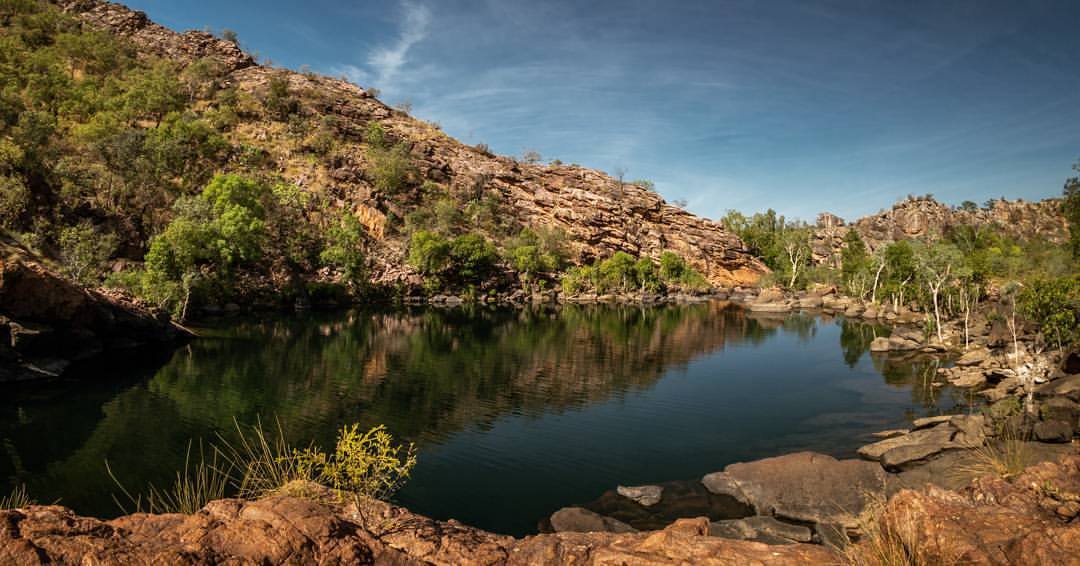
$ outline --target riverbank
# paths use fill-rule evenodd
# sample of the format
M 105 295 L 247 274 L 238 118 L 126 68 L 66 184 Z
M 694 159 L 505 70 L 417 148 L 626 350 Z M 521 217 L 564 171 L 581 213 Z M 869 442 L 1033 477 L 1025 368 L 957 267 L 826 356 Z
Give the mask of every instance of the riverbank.
M 193 515 L 131 515 L 108 521 L 78 516 L 61 506 L 37 506 L 0 512 L 0 562 L 7 564 L 97 563 L 120 564 L 210 564 L 227 563 L 292 564 L 428 564 L 469 565 L 574 563 L 579 564 L 786 564 L 867 563 L 882 548 L 890 548 L 896 557 L 910 551 L 921 563 L 1016 564 L 1075 564 L 1080 551 L 1080 524 L 1060 512 L 1076 508 L 1080 489 L 1080 456 L 1074 454 L 1056 462 L 1041 463 L 1008 480 L 985 476 L 956 491 L 932 487 L 899 490 L 888 502 L 861 517 L 862 539 L 847 548 L 797 542 L 782 545 L 712 536 L 718 527 L 702 517 L 676 520 L 664 529 L 650 532 L 544 534 L 521 538 L 493 534 L 452 521 L 436 521 L 388 504 L 372 502 L 361 516 L 353 507 L 341 505 L 325 489 L 308 498 L 274 496 L 255 501 L 215 500 Z M 790 468 L 784 460 L 770 459 L 754 463 L 754 472 L 804 473 L 806 468 Z M 809 463 L 817 459 L 793 454 Z

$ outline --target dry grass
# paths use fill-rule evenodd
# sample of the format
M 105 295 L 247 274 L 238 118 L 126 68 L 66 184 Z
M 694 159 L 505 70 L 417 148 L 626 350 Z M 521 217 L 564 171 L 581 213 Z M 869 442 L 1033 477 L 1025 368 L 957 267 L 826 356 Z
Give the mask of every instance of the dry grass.
M 234 421 L 236 429 L 236 438 L 231 440 L 219 435 L 220 450 L 224 458 L 236 473 L 234 485 L 241 498 L 258 498 L 278 494 L 301 496 L 308 495 L 303 486 L 318 482 L 318 472 L 297 456 L 298 451 L 291 446 L 287 440 L 280 422 L 276 421 L 276 433 L 267 433 L 260 420 L 246 428 Z
M 843 551 L 842 564 L 850 566 L 939 566 L 945 564 L 956 564 L 956 561 L 941 562 L 941 557 L 928 551 L 928 543 L 921 534 L 912 516 L 908 514 L 899 520 L 894 517 L 884 518 L 887 501 L 884 495 L 876 494 L 859 517 L 858 526 L 861 536 L 854 542 L 849 540 Z
M 9 495 L 0 499 L 0 510 L 6 510 L 24 508 L 36 503 L 30 498 L 25 485 L 20 485 L 15 487 Z
M 166 488 L 159 488 L 152 484 L 148 484 L 146 494 L 133 495 L 116 476 L 106 462 L 107 472 L 129 503 L 124 504 L 114 494 L 113 498 L 123 513 L 129 514 L 129 505 L 133 512 L 194 514 L 212 500 L 224 498 L 227 487 L 231 480 L 231 466 L 221 458 L 218 450 L 212 446 L 210 450 L 211 455 L 208 461 L 200 442 L 197 462 L 192 460 L 192 442 L 188 443 L 183 471 L 178 471 L 172 484 Z
M 990 441 L 973 451 L 973 457 L 971 461 L 957 467 L 954 472 L 968 479 L 973 479 L 985 476 L 995 476 L 1007 478 L 1020 474 L 1033 463 L 1033 455 L 1029 446 L 1027 438 L 1006 428 L 997 441 Z

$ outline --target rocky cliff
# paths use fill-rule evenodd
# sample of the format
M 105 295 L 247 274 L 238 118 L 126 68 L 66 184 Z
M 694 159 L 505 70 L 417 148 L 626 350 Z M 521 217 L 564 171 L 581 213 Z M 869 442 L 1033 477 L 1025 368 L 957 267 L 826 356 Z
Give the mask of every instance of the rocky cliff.
M 123 296 L 88 290 L 58 273 L 16 241 L 0 232 L 0 382 L 58 376 L 73 362 L 107 350 L 128 348 L 143 344 L 168 341 L 185 335 L 186 331 L 172 325 L 167 315 L 156 315 Z
M 1060 211 L 1061 199 L 1048 199 L 1037 202 L 995 200 L 987 207 L 968 209 L 951 207 L 928 197 L 909 197 L 887 210 L 861 218 L 849 224 L 835 215 L 826 212 L 819 215 L 812 244 L 815 262 L 838 264 L 844 236 L 851 230 L 856 230 L 871 251 L 899 240 L 922 239 L 939 239 L 951 229 L 960 226 L 995 226 L 1011 237 L 1026 240 L 1041 238 L 1054 243 L 1064 242 L 1068 237 L 1068 225 Z
M 419 195 L 388 195 L 376 190 L 367 173 L 369 166 L 361 138 L 371 122 L 379 122 L 393 142 L 406 142 L 420 178 L 411 180 L 415 189 L 427 181 L 450 193 L 495 195 L 504 205 L 501 211 L 527 227 L 560 227 L 570 236 L 573 261 L 584 262 L 620 251 L 657 258 L 666 249 L 682 254 L 715 285 L 750 284 L 768 269 L 747 251 L 740 239 L 715 223 L 667 203 L 661 196 L 640 186 L 623 183 L 603 173 L 579 166 L 526 164 L 457 142 L 435 126 L 388 107 L 362 88 L 341 80 L 260 65 L 233 44 L 202 32 L 175 33 L 152 22 L 145 15 L 115 4 L 93 0 L 54 0 L 57 5 L 92 26 L 128 39 L 143 54 L 165 57 L 186 64 L 201 58 L 217 60 L 225 69 L 224 85 L 257 99 L 264 98 L 272 78 L 284 79 L 299 103 L 298 113 L 306 119 L 323 119 L 345 143 L 329 158 L 313 160 L 287 142 L 284 125 L 244 118 L 229 134 L 233 146 L 260 149 L 271 159 L 267 167 L 290 182 L 328 198 L 338 207 L 354 212 L 375 242 L 368 251 L 374 283 L 415 283 L 419 280 L 404 263 L 405 240 L 393 227 L 394 220 L 403 218 Z

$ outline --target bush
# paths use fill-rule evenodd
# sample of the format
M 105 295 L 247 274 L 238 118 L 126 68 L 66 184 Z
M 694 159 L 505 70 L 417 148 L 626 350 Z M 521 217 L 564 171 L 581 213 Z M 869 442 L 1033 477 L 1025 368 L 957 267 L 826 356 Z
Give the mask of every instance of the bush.
M 450 250 L 451 266 L 454 278 L 459 282 L 471 282 L 476 283 L 485 279 L 493 272 L 498 260 L 498 254 L 493 244 L 477 233 L 470 233 L 458 237 L 451 241 Z
M 88 221 L 84 221 L 80 224 L 62 229 L 59 237 L 60 259 L 68 274 L 77 281 L 86 286 L 96 286 L 100 281 L 101 266 L 112 254 L 116 250 L 117 243 L 114 235 L 100 232 Z
M 341 272 L 344 280 L 351 285 L 355 285 L 361 282 L 364 272 L 364 259 L 362 251 L 364 228 L 353 214 L 347 212 L 342 214 L 338 222 L 331 226 L 327 235 L 327 245 L 320 255 L 320 260 L 326 265 L 333 267 Z
M 1047 343 L 1054 345 L 1061 349 L 1072 344 L 1080 337 L 1080 284 L 1074 276 L 1055 279 L 1038 279 L 1030 282 L 1022 289 L 1018 298 L 1018 305 L 1024 316 L 1036 324 Z
M 348 494 L 352 496 L 358 512 L 362 511 L 366 499 L 387 500 L 407 481 L 416 462 L 415 446 L 411 443 L 405 446 L 395 445 L 392 436 L 382 424 L 362 433 L 356 423 L 343 427 L 339 432 L 334 452 L 328 454 L 314 448 L 293 452 L 299 468 L 311 470 L 317 482 L 334 489 L 341 495 Z
M 365 137 L 369 145 L 367 156 L 371 164 L 368 173 L 376 189 L 388 195 L 394 195 L 400 193 L 408 186 L 411 175 L 415 174 L 415 168 L 412 163 L 408 147 L 403 143 L 389 144 L 385 131 L 378 122 L 371 122 Z

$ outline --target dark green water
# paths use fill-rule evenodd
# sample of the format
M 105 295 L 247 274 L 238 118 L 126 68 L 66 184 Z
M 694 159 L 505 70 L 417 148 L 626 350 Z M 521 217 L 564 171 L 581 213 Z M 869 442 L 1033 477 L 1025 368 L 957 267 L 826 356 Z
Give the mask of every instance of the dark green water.
M 538 521 L 560 507 L 590 501 L 613 486 L 695 478 L 733 462 L 807 449 L 850 457 L 871 431 L 901 426 L 917 416 L 965 409 L 968 403 L 958 392 L 927 387 L 933 362 L 871 357 L 867 345 L 881 330 L 868 325 L 802 315 L 758 317 L 735 306 L 719 303 L 660 307 L 568 307 L 534 310 L 425 309 L 226 319 L 199 328 L 205 337 L 171 352 L 118 356 L 79 370 L 67 381 L 5 389 L 0 404 L 0 492 L 23 482 L 38 501 L 58 500 L 84 514 L 117 515 L 105 462 L 130 486 L 167 482 L 182 464 L 187 441 L 233 428 L 233 417 L 244 423 L 279 418 L 292 442 L 331 445 L 337 428 L 346 423 L 386 424 L 397 437 L 417 443 L 420 463 L 397 500 L 417 512 L 514 535 L 536 531 Z

